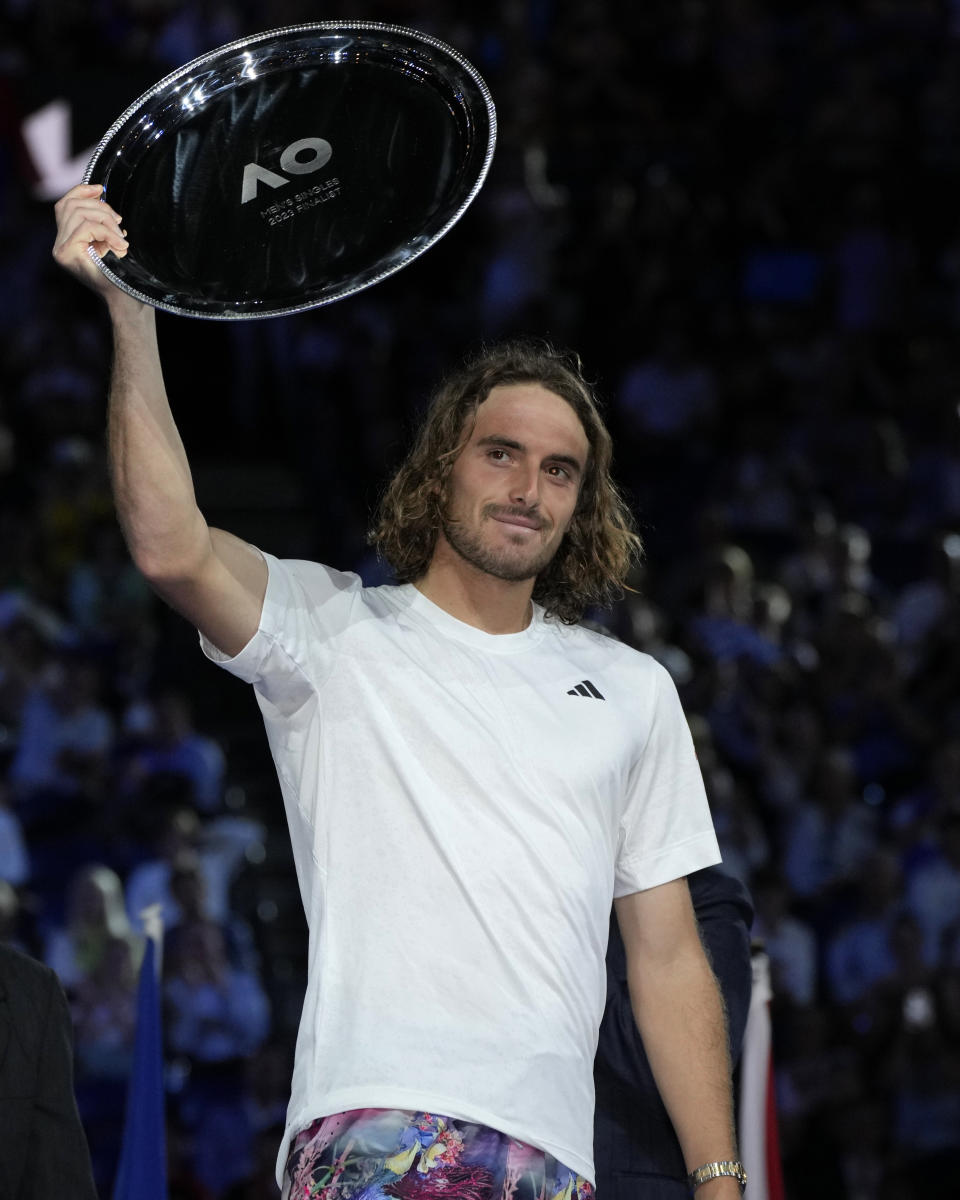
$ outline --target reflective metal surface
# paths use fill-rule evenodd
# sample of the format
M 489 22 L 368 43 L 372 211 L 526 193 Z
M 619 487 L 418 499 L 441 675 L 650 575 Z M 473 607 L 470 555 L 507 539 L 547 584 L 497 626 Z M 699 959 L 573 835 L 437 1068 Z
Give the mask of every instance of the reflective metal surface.
M 492 158 L 496 132 L 495 109 L 483 79 L 461 55 L 437 40 L 408 29 L 367 22 L 321 23 L 277 29 L 225 46 L 190 63 L 158 83 L 122 114 L 94 152 L 83 181 L 104 183 L 106 200 L 123 216 L 131 247 L 126 258 L 92 256 L 112 282 L 156 307 L 185 315 L 218 319 L 248 319 L 296 312 L 334 301 L 376 283 L 418 257 L 456 222 L 479 190 Z

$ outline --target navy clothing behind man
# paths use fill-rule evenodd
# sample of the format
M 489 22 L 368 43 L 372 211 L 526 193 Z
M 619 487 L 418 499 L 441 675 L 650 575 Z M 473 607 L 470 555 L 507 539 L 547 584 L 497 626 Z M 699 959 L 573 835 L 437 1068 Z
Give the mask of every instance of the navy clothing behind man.
M 625 954 L 616 921 L 612 921 L 607 960 L 608 984 L 607 1004 L 600 1032 L 596 1064 L 595 1158 L 597 1194 L 603 1200 L 685 1200 L 689 1195 L 683 1156 L 668 1115 L 661 1100 L 631 1011 Z M 750 938 L 753 908 L 744 885 L 718 867 L 710 867 L 688 876 L 692 901 L 705 943 L 726 1004 L 731 1057 L 735 1064 L 740 1052 L 750 1003 L 752 980 Z

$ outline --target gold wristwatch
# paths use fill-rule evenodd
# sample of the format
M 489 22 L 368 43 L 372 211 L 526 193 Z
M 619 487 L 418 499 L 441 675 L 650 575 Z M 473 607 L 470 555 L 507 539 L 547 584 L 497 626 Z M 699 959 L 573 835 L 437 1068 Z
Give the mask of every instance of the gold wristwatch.
M 736 1178 L 740 1186 L 741 1194 L 744 1190 L 747 1182 L 747 1174 L 742 1164 L 738 1161 L 718 1161 L 705 1164 L 691 1172 L 687 1177 L 688 1185 L 692 1191 L 709 1180 L 723 1176 L 730 1176 Z

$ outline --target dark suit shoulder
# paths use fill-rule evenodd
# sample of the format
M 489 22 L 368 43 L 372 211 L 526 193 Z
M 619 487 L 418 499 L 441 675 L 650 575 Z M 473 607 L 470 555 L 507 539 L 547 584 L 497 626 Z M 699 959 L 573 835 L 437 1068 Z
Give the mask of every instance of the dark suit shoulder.
M 67 1004 L 59 979 L 53 969 L 36 959 L 12 947 L 0 945 L 0 1001 L 8 1004 L 14 1027 L 22 1041 L 31 1042 L 34 1037 L 41 1036 L 53 1006 L 67 1010 Z
M 0 942 L 0 987 L 7 981 L 16 980 L 19 985 L 26 986 L 32 984 L 37 987 L 43 989 L 59 985 L 56 973 L 44 963 L 12 946 Z

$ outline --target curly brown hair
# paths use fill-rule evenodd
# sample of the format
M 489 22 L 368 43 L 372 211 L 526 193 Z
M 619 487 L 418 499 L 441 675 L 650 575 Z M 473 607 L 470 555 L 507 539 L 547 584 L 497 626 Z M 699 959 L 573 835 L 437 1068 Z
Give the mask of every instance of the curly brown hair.
M 600 415 L 594 393 L 583 376 L 579 357 L 558 351 L 547 343 L 523 340 L 486 347 L 440 383 L 413 446 L 382 495 L 368 540 L 393 568 L 399 583 L 415 582 L 427 572 L 442 524 L 447 477 L 470 438 L 478 407 L 496 386 L 535 382 L 568 402 L 581 420 L 590 448 L 575 514 L 555 557 L 536 579 L 532 597 L 552 616 L 570 625 L 579 621 L 588 605 L 609 603 L 622 593 L 630 568 L 641 557 L 642 545 L 633 517 L 611 476 L 612 441 Z

